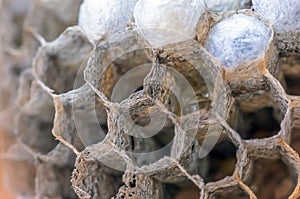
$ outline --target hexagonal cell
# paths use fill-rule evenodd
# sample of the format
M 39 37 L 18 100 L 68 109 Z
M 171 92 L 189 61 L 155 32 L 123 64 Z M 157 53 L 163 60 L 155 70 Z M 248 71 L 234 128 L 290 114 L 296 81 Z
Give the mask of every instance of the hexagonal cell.
M 15 115 L 15 133 L 20 140 L 36 152 L 44 154 L 49 152 L 55 147 L 58 142 L 54 138 L 51 132 L 53 125 L 54 112 L 53 103 L 51 98 L 38 84 L 35 80 L 30 69 L 27 69 L 21 74 L 18 91 L 18 96 L 15 102 L 19 105 L 18 109 L 19 113 Z
M 17 121 L 17 129 L 16 127 L 18 138 L 19 136 L 20 140 L 30 147 L 35 151 L 40 153 L 45 154 L 49 152 L 59 143 L 53 136 L 51 131 L 53 126 L 53 123 L 43 118 L 38 114 L 36 114 L 28 115 L 24 113 L 20 113 L 18 116 Z M 28 124 L 32 124 L 29 127 Z
M 237 161 L 236 156 L 237 147 L 236 147 L 226 135 L 222 134 L 215 146 L 212 149 L 209 153 L 207 158 L 209 167 L 208 173 L 204 177 L 205 182 L 214 182 L 222 179 L 227 176 L 231 176 L 232 175 L 235 168 L 235 165 Z
M 124 161 L 120 155 L 112 151 L 109 146 L 103 143 L 99 143 L 94 145 L 86 147 L 86 149 L 80 153 L 76 160 L 71 182 L 74 189 L 77 195 L 82 198 L 86 198 L 86 197 L 94 199 L 103 198 L 111 198 L 118 190 L 122 185 L 122 177 L 123 171 L 126 167 Z M 116 167 L 112 166 L 115 165 Z
M 239 114 L 238 122 L 237 127 L 237 131 L 241 136 L 244 139 L 249 139 L 262 138 L 271 137 L 279 132 L 281 128 L 280 127 L 280 123 L 283 119 L 283 115 L 281 115 L 278 119 L 278 114 L 274 109 L 273 107 L 266 107 L 253 112 L 246 112 L 240 111 Z
M 145 49 L 138 49 L 133 51 L 121 53 L 118 57 L 106 66 L 103 66 L 104 70 L 99 79 L 100 79 L 99 85 L 101 90 L 107 97 L 111 99 L 112 102 L 117 102 L 119 103 L 137 91 L 143 86 L 143 81 L 147 74 L 150 70 L 152 61 L 146 56 Z
M 146 165 L 148 165 L 164 157 L 165 156 L 170 156 L 171 152 L 171 148 L 173 143 L 173 140 L 175 135 L 174 130 L 174 126 L 168 126 L 160 130 L 157 134 L 150 138 L 136 138 L 130 135 L 132 155 L 131 153 L 128 154 L 139 167 Z
M 231 108 L 231 115 L 229 121 L 230 125 L 240 134 L 242 138 L 246 139 L 261 138 L 271 137 L 279 132 L 281 123 L 287 112 L 288 108 L 288 100 L 286 95 L 283 89 L 280 84 L 273 76 L 267 75 L 261 75 L 261 78 L 257 79 L 257 82 L 253 82 L 253 85 L 246 88 L 245 82 L 240 82 L 240 86 L 233 88 L 232 92 L 234 97 L 234 102 Z M 234 90 L 238 88 L 244 90 L 236 94 Z M 261 84 L 265 89 L 260 88 L 257 84 Z
M 184 185 L 186 186 L 179 186 L 181 185 L 164 184 L 163 185 L 165 195 L 162 197 L 165 199 L 187 199 L 185 198 L 194 199 L 199 199 L 200 195 L 200 191 L 199 188 L 190 182 L 190 183 Z
M 135 164 L 140 167 L 144 165 L 148 165 L 160 159 L 164 156 L 169 156 L 174 137 L 174 125 L 153 101 L 141 92 L 132 95 L 128 98 L 124 100 L 118 105 L 118 109 L 113 108 L 108 112 L 109 132 L 107 138 L 125 151 Z M 123 126 L 120 130 L 118 126 Z
M 244 192 L 244 190 L 239 187 L 237 188 L 233 188 L 235 189 L 228 190 L 228 192 L 224 191 L 226 192 L 221 193 L 217 193 L 213 195 L 216 199 L 226 199 L 230 198 L 243 199 L 249 199 L 249 195 Z
M 287 166 L 280 160 L 273 160 L 259 159 L 254 162 L 253 173 L 251 182 L 247 183 L 251 189 L 256 195 L 258 198 L 273 199 L 277 199 L 288 198 L 292 193 L 296 185 L 296 181 L 297 179 L 292 170 Z
M 173 84 L 171 84 L 169 90 L 170 94 L 169 98 L 170 110 L 174 113 L 179 116 L 187 115 L 200 110 L 209 110 L 210 108 L 211 100 L 212 96 L 210 95 L 207 83 L 198 70 L 194 67 L 192 63 L 188 61 L 184 61 L 184 63 L 172 63 L 164 58 L 165 54 L 162 54 L 159 59 L 159 63 L 161 63 L 161 67 L 166 67 L 166 69 L 171 75 L 173 79 Z M 183 67 L 189 68 L 188 70 Z M 167 58 L 170 59 L 170 57 Z
M 290 142 L 290 146 L 297 152 L 300 153 L 300 137 L 299 114 L 300 97 L 298 96 L 290 96 L 291 103 L 290 107 L 289 115 L 287 115 L 287 122 L 288 126 L 286 126 L 287 134 L 288 132 Z
M 279 59 L 279 63 L 280 75 L 279 77 L 283 86 L 284 87 L 287 94 L 292 95 L 300 95 L 300 80 L 299 82 L 300 76 L 300 54 L 298 53 L 281 53 L 281 55 Z
M 106 115 L 102 113 L 105 112 L 105 107 L 102 102 L 98 102 L 94 92 L 87 84 L 79 88 L 60 95 L 56 95 L 53 97 L 54 101 L 56 114 L 55 113 L 54 124 L 52 131 L 55 136 L 63 138 L 68 142 L 74 145 L 77 150 L 81 150 L 86 146 L 97 143 L 103 140 L 107 132 L 106 125 Z M 71 116 L 74 120 L 68 120 Z M 100 122 L 105 121 L 104 124 Z
M 57 94 L 66 92 L 75 88 L 80 86 L 85 82 L 80 82 L 82 74 L 82 65 L 86 59 L 92 48 L 91 44 L 87 41 L 83 34 L 78 27 L 70 27 L 63 32 L 58 38 L 51 42 L 47 43 L 40 47 L 35 58 L 34 63 L 33 72 L 36 79 L 40 81 L 46 87 L 50 90 Z
M 158 54 L 156 58 L 157 66 L 152 68 L 151 72 L 145 80 L 145 84 L 149 83 L 153 88 L 155 85 L 155 81 L 161 81 L 161 79 L 166 79 L 170 77 L 170 82 L 166 84 L 167 89 L 172 93 L 170 97 L 171 105 L 170 103 L 171 109 L 170 110 L 179 116 L 186 115 L 201 110 L 209 110 L 210 108 L 213 87 L 212 82 L 218 75 L 213 73 L 218 73 L 218 70 L 213 62 L 207 62 L 207 52 L 198 44 L 193 41 L 189 41 L 185 43 L 170 45 L 158 50 Z M 194 45 L 197 51 L 189 54 L 190 45 Z M 184 48 L 188 48 L 185 53 Z M 172 100 L 176 101 L 173 105 Z M 163 73 L 165 76 L 160 77 Z M 210 65 L 210 69 L 206 67 Z M 150 97 L 151 93 L 149 93 Z

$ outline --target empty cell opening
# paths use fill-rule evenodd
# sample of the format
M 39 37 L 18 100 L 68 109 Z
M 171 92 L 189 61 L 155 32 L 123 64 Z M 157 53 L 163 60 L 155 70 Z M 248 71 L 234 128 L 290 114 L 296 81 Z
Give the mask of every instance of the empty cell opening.
M 207 174 L 204 178 L 205 182 L 212 182 L 220 180 L 227 176 L 231 176 L 233 174 L 235 167 L 236 161 L 236 153 L 237 149 L 235 146 L 226 135 L 221 135 L 217 143 L 213 148 L 208 155 L 209 167 L 209 169 Z
M 112 102 L 120 102 L 129 97 L 130 95 L 139 91 L 143 88 L 143 83 L 144 79 L 149 72 L 151 68 L 152 62 L 145 53 L 145 49 L 141 49 L 126 53 L 115 59 L 106 69 L 103 74 L 100 84 L 101 91 L 108 97 L 110 98 Z
M 294 95 L 300 95 L 300 54 L 298 53 L 281 53 L 280 56 L 279 60 L 279 64 L 280 70 L 282 77 L 280 80 L 287 94 Z
M 179 103 L 174 102 L 175 105 L 172 111 L 178 115 L 187 115 L 196 111 L 203 109 L 210 109 L 211 97 L 207 86 L 205 81 L 201 75 L 190 63 L 186 61 L 186 63 L 182 66 L 178 66 L 176 65 L 172 66 L 172 74 L 174 78 L 176 83 L 176 87 L 181 89 L 179 95 L 175 97 L 177 97 L 177 102 Z M 173 96 L 170 97 L 172 103 Z M 177 111 L 180 110 L 180 113 Z
M 139 138 L 131 136 L 130 137 L 131 151 L 134 153 L 129 153 L 129 156 L 134 160 L 137 165 L 137 166 L 141 166 L 148 165 L 157 161 L 165 156 L 170 156 L 172 144 L 173 144 L 173 140 L 175 135 L 174 125 L 166 125 L 158 132 L 153 136 L 149 138 Z
M 154 136 L 153 135 L 153 139 L 157 142 L 159 147 L 162 148 L 160 147 L 165 147 L 173 141 L 175 134 L 174 127 L 175 129 L 174 125 L 170 125 L 172 126 L 167 126 L 165 127 Z M 170 150 L 169 153 L 170 155 Z
M 162 198 L 170 199 L 174 199 L 176 195 L 180 192 L 181 188 L 173 184 L 165 183 L 164 185 L 163 183 L 163 187 L 164 193 L 163 191 L 164 195 L 163 193 L 164 196 Z
M 241 136 L 244 139 L 250 139 L 261 138 L 272 137 L 272 136 L 277 134 L 280 130 L 280 123 L 283 118 L 275 111 L 273 107 L 266 107 L 253 112 L 246 112 L 240 111 L 237 126 L 237 131 Z M 279 118 L 278 120 L 278 116 L 280 116 Z
M 76 108 L 72 110 L 72 115 L 74 119 L 74 121 L 76 133 L 79 138 L 81 142 L 84 146 L 88 146 L 94 144 L 96 144 L 104 140 L 105 137 L 108 132 L 107 115 L 106 108 L 99 99 L 99 98 L 95 93 L 94 95 L 94 101 L 90 101 L 95 104 L 94 105 L 93 107 L 82 105 L 82 107 L 76 107 Z
M 16 132 L 22 142 L 29 146 L 32 150 L 38 153 L 45 154 L 46 154 L 56 147 L 55 146 L 59 143 L 53 136 L 51 132 L 52 132 L 53 124 L 48 120 L 43 119 L 40 115 L 28 115 L 23 113 L 18 116 L 17 120 L 17 123 Z
M 249 194 L 248 196 L 245 192 L 244 194 L 242 189 L 239 189 L 237 192 L 239 193 L 222 194 L 216 194 L 215 198 L 218 199 L 226 199 L 230 198 L 243 199 L 249 199 Z
M 53 67 L 49 68 L 49 71 L 47 71 L 48 77 L 52 79 L 45 83 L 49 87 L 54 90 L 55 94 L 57 94 L 64 93 L 73 89 L 77 89 L 73 86 L 75 86 L 75 80 L 77 84 L 78 85 L 83 85 L 83 82 L 79 83 L 79 81 L 76 81 L 77 75 L 82 76 L 83 72 L 82 72 L 79 67 L 78 70 L 75 70 L 73 71 L 68 68 L 60 68 L 60 67 L 56 65 L 55 60 L 53 63 Z M 62 77 L 63 75 L 65 79 L 62 81 L 60 80 L 64 79 Z
M 223 190 L 222 191 L 222 192 L 213 194 L 213 197 L 216 199 L 227 199 L 231 198 L 238 199 L 249 199 L 249 195 L 247 193 L 246 194 L 244 190 L 239 187 L 234 187 L 236 188 L 230 188 Z
M 105 109 L 106 107 L 100 102 L 98 101 L 100 100 L 96 100 L 95 102 L 95 106 L 96 116 L 98 121 L 101 128 L 105 134 L 105 136 L 108 132 L 107 115 L 107 113 Z M 97 99 L 98 99 L 96 95 L 95 97 Z
M 184 199 L 188 198 L 189 199 L 199 199 L 200 195 L 200 192 L 199 188 L 189 181 L 185 182 L 179 183 L 174 184 L 166 183 L 163 184 L 163 193 L 164 193 L 162 198 L 167 199 Z
M 135 105 L 129 108 L 129 114 L 131 121 L 137 126 L 130 127 L 126 131 L 131 134 L 130 139 L 130 144 L 131 150 L 133 154 L 128 153 L 135 161 L 138 166 L 148 165 L 166 156 L 170 156 L 171 148 L 173 144 L 173 140 L 175 136 L 175 127 L 172 121 L 150 100 L 146 100 L 144 103 L 140 101 L 135 107 Z M 177 102 L 175 95 L 171 99 L 171 105 L 175 101 Z
M 285 76 L 284 78 L 286 86 L 286 90 L 287 94 L 294 95 L 300 95 L 300 75 L 299 77 Z
M 38 78 L 56 94 L 61 94 L 80 87 L 85 83 L 83 76 L 83 72 L 88 62 L 91 50 L 92 50 L 90 45 L 79 33 L 72 30 L 66 30 L 63 34 L 54 41 L 45 46 L 41 47 L 37 55 L 34 68 L 36 74 Z M 62 43 L 62 38 L 64 37 L 68 42 L 72 37 L 72 44 L 73 49 L 70 51 L 70 46 L 71 44 L 67 43 Z M 59 48 L 58 45 L 59 42 L 62 44 Z M 65 35 L 70 34 L 67 36 Z
M 295 187 L 297 182 L 296 177 L 289 169 L 281 160 L 271 160 L 261 159 L 254 162 L 252 179 L 249 185 L 251 189 L 256 195 L 258 198 L 271 199 L 285 199 L 289 197 L 292 193 Z

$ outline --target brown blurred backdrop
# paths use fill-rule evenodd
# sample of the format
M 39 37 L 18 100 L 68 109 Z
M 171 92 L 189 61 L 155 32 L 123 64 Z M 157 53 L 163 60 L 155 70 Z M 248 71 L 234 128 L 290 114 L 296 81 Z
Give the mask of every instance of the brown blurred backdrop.
M 2 168 L 2 163 L 4 160 L 0 158 L 0 198 L 3 199 L 13 199 L 15 198 L 10 195 L 12 194 L 9 194 L 7 190 L 6 191 L 4 186 L 3 179 L 3 172 L 4 172 Z M 4 138 L 3 137 L 4 133 L 0 128 L 0 154 L 4 153 L 3 152 L 4 147 L 4 143 L 3 142 Z

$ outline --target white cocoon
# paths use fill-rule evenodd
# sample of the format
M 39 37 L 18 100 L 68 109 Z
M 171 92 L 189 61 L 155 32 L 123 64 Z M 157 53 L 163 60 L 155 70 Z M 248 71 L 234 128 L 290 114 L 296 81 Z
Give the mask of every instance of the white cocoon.
M 267 49 L 269 45 L 272 35 L 272 30 L 264 24 L 264 23 L 253 17 L 242 14 L 236 14 L 225 19 L 213 26 L 208 35 L 205 46 L 208 51 L 221 62 L 222 65 L 226 67 L 235 67 L 240 63 L 253 61 L 261 57 Z
M 81 5 L 79 14 L 78 25 L 83 31 L 86 35 L 90 42 L 94 44 L 98 40 L 105 34 L 113 34 L 120 31 L 125 29 L 127 25 L 131 20 L 133 16 L 133 11 L 137 0 L 85 0 Z
M 172 43 L 179 42 L 185 40 L 190 39 L 194 37 L 196 33 L 196 26 L 199 19 L 201 15 L 205 13 L 206 9 L 206 5 L 204 0 L 139 0 L 136 5 L 134 10 L 134 14 L 135 22 L 137 27 L 140 31 L 143 36 L 148 40 L 152 47 L 158 47 Z
M 300 0 L 252 0 L 253 4 L 254 11 L 261 15 L 264 19 L 268 20 L 273 25 L 276 32 L 296 31 L 300 31 Z

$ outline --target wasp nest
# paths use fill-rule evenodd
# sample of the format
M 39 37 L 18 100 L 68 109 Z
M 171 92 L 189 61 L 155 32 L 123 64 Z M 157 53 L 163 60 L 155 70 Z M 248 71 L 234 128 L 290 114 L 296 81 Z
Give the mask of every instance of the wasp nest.
M 1 158 L 5 188 L 18 198 L 32 198 L 151 199 L 179 199 L 186 198 L 217 199 L 232 198 L 295 199 L 300 198 L 300 138 L 299 134 L 300 92 L 300 37 L 299 10 L 300 4 L 298 0 L 252 1 L 156 0 L 104 1 L 80 0 L 0 0 L 0 35 L 0 76 L 2 81 L 0 86 Z

